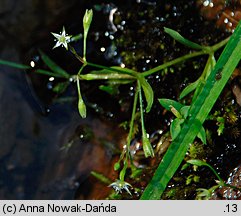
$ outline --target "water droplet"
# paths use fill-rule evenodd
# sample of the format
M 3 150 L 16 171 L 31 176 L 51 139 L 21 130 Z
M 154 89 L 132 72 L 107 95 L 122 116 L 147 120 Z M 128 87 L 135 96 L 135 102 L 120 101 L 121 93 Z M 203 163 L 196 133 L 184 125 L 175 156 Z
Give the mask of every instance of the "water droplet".
M 125 68 L 125 64 L 123 63 L 121 63 L 120 66 L 121 68 Z
M 203 2 L 203 6 L 207 7 L 209 4 L 210 3 L 209 0 L 207 0 Z
M 36 62 L 32 61 L 31 60 L 30 65 L 33 69 L 35 67 L 35 63 Z
M 226 24 L 229 22 L 228 18 L 225 18 L 224 20 L 224 24 L 225 22 Z
M 100 50 L 101 52 L 105 52 L 105 47 L 101 47 Z
M 47 89 L 51 90 L 53 87 L 53 83 L 52 82 L 48 82 L 47 85 Z
M 53 82 L 55 78 L 54 77 L 50 77 L 49 80 L 51 82 Z

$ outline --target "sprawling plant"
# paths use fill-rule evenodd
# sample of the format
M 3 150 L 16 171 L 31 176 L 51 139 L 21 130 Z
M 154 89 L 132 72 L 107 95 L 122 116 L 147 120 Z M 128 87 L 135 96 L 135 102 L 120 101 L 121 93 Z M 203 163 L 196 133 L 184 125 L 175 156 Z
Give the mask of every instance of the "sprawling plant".
M 81 117 L 85 118 L 87 114 L 87 109 L 81 93 L 81 84 L 83 81 L 100 80 L 124 80 L 130 82 L 135 83 L 135 93 L 131 118 L 129 124 L 129 132 L 127 138 L 125 147 L 120 156 L 119 161 L 115 164 L 114 169 L 119 172 L 119 179 L 111 183 L 104 178 L 116 191 L 117 193 L 123 190 L 130 194 L 129 188 L 132 186 L 125 181 L 127 168 L 131 168 L 132 172 L 136 171 L 130 151 L 130 145 L 134 135 L 134 127 L 137 108 L 139 106 L 143 148 L 145 157 L 155 157 L 154 151 L 145 128 L 144 118 L 144 114 L 150 112 L 154 99 L 154 93 L 151 86 L 146 79 L 146 77 L 179 63 L 198 56 L 207 55 L 208 59 L 202 74 L 197 80 L 186 87 L 181 93 L 180 98 L 182 98 L 193 92 L 192 102 L 189 105 L 180 103 L 169 99 L 159 99 L 160 104 L 175 115 L 176 119 L 174 119 L 171 125 L 170 130 L 172 138 L 172 142 L 155 173 L 142 195 L 141 199 L 160 199 L 160 198 L 168 183 L 180 165 L 190 145 L 194 140 L 197 135 L 204 144 L 206 140 L 205 130 L 202 125 L 209 113 L 240 59 L 241 47 L 240 39 L 241 35 L 241 24 L 239 24 L 232 36 L 212 46 L 203 46 L 190 41 L 181 36 L 178 32 L 168 28 L 163 30 L 177 41 L 189 47 L 195 51 L 165 63 L 142 73 L 134 70 L 117 66 L 109 67 L 93 63 L 89 61 L 86 55 L 86 42 L 93 16 L 93 10 L 86 10 L 83 20 L 83 56 L 80 56 L 70 44 L 79 37 L 73 37 L 67 34 L 64 27 L 60 34 L 52 33 L 56 41 L 54 48 L 61 47 L 71 51 L 76 58 L 80 61 L 81 65 L 76 74 L 72 75 L 60 67 L 44 53 L 40 51 L 41 58 L 50 70 L 36 69 L 34 72 L 67 80 L 55 87 L 61 89 L 70 83 L 70 80 L 76 83 L 78 94 L 78 109 Z M 2 64 L 21 69 L 31 69 L 31 66 L 14 63 L 0 59 L 0 64 Z M 214 53 L 219 49 L 228 43 L 218 61 L 215 60 Z M 97 68 L 88 73 L 83 73 L 84 69 L 89 66 Z M 146 107 L 143 106 L 143 96 L 146 102 Z

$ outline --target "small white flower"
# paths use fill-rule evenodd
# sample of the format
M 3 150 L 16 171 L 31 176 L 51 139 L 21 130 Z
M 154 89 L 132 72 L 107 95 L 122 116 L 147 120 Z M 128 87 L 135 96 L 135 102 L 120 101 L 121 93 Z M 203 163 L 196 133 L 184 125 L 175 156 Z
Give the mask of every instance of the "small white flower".
M 122 193 L 122 190 L 124 190 L 129 194 L 132 196 L 131 192 L 129 191 L 129 187 L 132 188 L 132 186 L 128 183 L 124 181 L 120 180 L 116 180 L 116 181 L 110 184 L 109 187 L 114 187 L 112 188 L 116 191 L 117 195 L 118 193 Z
M 54 47 L 53 48 L 53 49 L 58 47 L 61 46 L 65 47 L 67 51 L 68 49 L 68 44 L 70 41 L 71 36 L 69 36 L 66 34 L 64 26 L 63 27 L 62 33 L 61 31 L 60 34 L 52 33 L 52 34 L 57 40 L 57 41 Z

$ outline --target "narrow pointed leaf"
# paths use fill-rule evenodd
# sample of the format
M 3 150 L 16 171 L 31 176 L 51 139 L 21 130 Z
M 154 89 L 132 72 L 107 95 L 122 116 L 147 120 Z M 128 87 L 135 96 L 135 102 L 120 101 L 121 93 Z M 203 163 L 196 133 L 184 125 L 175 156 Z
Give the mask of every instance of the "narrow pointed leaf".
M 53 91 L 59 94 L 63 93 L 67 88 L 69 84 L 68 80 L 67 82 L 62 82 L 57 84 L 53 89 Z
M 146 134 L 147 133 L 143 134 L 142 140 L 144 153 L 145 155 L 145 157 L 154 157 L 154 151 L 151 145 L 150 141 L 146 135 Z
M 200 81 L 199 79 L 195 81 L 196 82 L 191 83 L 186 87 L 184 88 L 180 95 L 180 99 L 182 99 L 183 98 L 196 89 Z
M 197 137 L 204 143 L 202 144 L 207 144 L 206 139 L 206 133 L 204 127 L 201 127 L 200 131 L 197 135 Z
M 177 41 L 183 44 L 184 45 L 194 49 L 203 49 L 206 48 L 202 46 L 189 40 L 185 38 L 176 31 L 166 27 L 164 27 L 164 31 Z
M 185 105 L 183 105 L 180 103 L 170 99 L 160 99 L 158 100 L 163 107 L 169 111 L 171 111 L 172 106 L 173 107 L 179 112 L 180 112 L 181 108 Z
M 53 71 L 49 71 L 41 69 L 36 69 L 38 70 L 33 71 L 40 74 L 54 77 L 63 78 L 63 76 L 52 72 Z
M 138 79 L 143 90 L 147 104 L 146 109 L 147 114 L 151 109 L 153 103 L 154 97 L 154 93 L 151 86 L 150 85 L 143 76 L 138 76 Z
M 184 119 L 186 119 L 188 115 L 188 112 L 190 108 L 190 106 L 183 106 L 180 111 L 181 114 Z
M 59 66 L 44 53 L 45 52 L 39 51 L 42 59 L 47 66 L 55 73 L 61 76 L 61 77 L 68 78 L 69 78 L 70 75 L 63 69 Z
M 13 62 L 0 59 L 0 64 L 16 68 L 21 69 L 31 69 L 31 67 L 27 65 L 17 63 Z
M 180 132 L 181 130 L 181 125 L 184 121 L 184 119 L 180 119 L 176 118 L 176 120 L 175 118 L 171 124 L 170 129 L 172 140 L 172 141 L 175 140 L 175 139 Z

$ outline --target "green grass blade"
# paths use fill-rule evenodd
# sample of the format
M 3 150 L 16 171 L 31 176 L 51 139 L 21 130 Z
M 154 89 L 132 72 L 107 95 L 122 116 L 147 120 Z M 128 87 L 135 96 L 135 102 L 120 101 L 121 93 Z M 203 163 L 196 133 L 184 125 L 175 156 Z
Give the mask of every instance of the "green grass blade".
M 70 75 L 63 69 L 59 66 L 44 53 L 41 51 L 39 51 L 42 59 L 47 66 L 55 73 L 61 76 L 61 77 L 68 78 L 69 78 Z
M 184 123 L 180 133 L 177 137 L 171 144 L 158 167 L 152 179 L 147 186 L 142 195 L 140 199 L 159 199 L 164 191 L 168 183 L 173 176 L 183 160 L 188 149 L 191 142 L 193 142 L 196 136 L 200 130 L 204 121 L 218 98 L 221 92 L 241 58 L 241 43 L 240 39 L 241 35 L 241 21 L 240 21 L 223 52 L 214 68 L 210 74 L 201 92 L 198 96 L 196 100 L 191 104 L 188 116 Z M 215 78 L 216 74 L 221 72 L 222 74 L 221 79 L 217 80 Z
M 2 60 L 0 58 L 0 64 L 16 68 L 21 69 L 31 69 L 31 67 L 27 65 L 16 63 L 10 61 Z
M 202 46 L 189 40 L 185 38 L 176 31 L 166 27 L 164 27 L 164 31 L 177 41 L 184 45 L 194 49 L 198 49 L 201 50 L 205 48 L 205 47 Z

